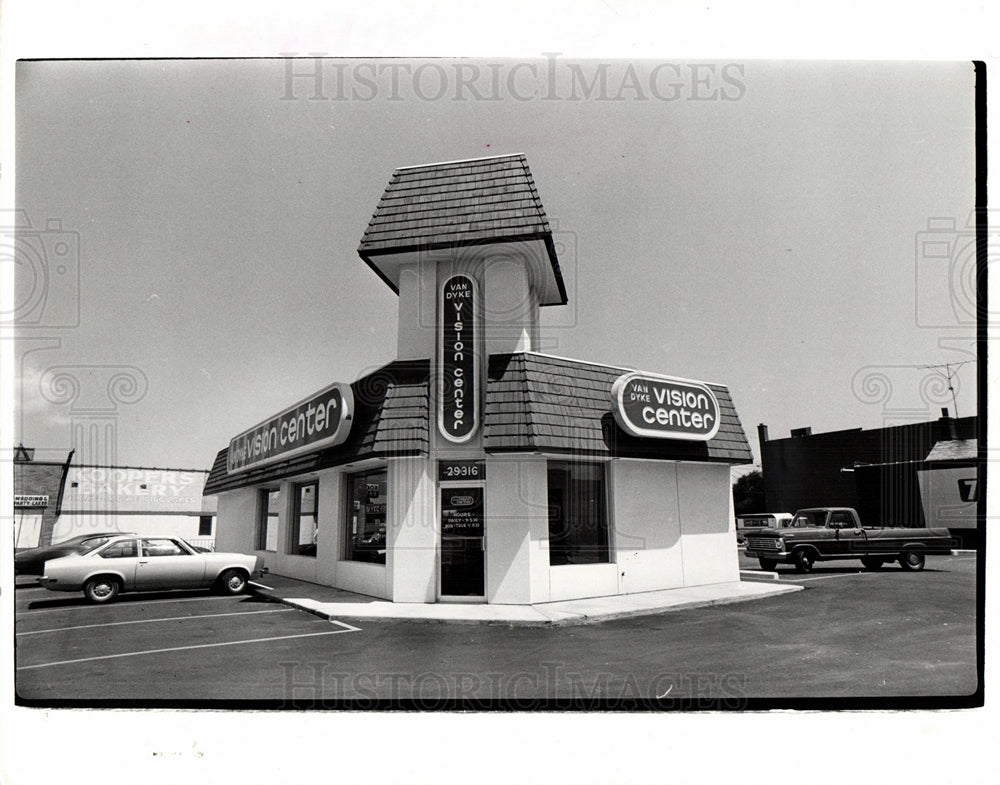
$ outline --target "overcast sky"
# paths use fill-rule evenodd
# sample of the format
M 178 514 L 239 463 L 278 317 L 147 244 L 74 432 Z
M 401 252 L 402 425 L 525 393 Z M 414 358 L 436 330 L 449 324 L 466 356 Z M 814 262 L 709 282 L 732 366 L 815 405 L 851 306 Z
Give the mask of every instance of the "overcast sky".
M 700 66 L 676 60 L 598 61 L 559 56 L 546 60 L 324 61 L 317 85 L 313 60 L 286 60 L 20 62 L 17 73 L 17 203 L 37 230 L 50 279 L 38 285 L 24 251 L 15 305 L 25 317 L 18 358 L 23 399 L 15 419 L 16 439 L 54 456 L 74 445 L 73 427 L 110 422 L 114 443 L 75 460 L 206 469 L 232 436 L 333 381 L 349 381 L 395 358 L 397 298 L 357 256 L 357 245 L 394 167 L 515 152 L 525 153 L 558 241 L 570 304 L 542 309 L 542 348 L 552 354 L 727 384 L 758 460 L 757 423 L 768 423 L 772 439 L 804 425 L 823 431 L 933 419 L 952 400 L 937 376 L 916 366 L 974 361 L 958 370 L 958 414 L 976 414 L 972 256 L 963 251 L 974 198 L 974 75 L 971 63 L 800 63 L 732 60 Z M 945 239 L 959 239 L 942 258 L 920 254 L 929 219 Z M 69 239 L 69 275 L 56 276 L 58 240 Z

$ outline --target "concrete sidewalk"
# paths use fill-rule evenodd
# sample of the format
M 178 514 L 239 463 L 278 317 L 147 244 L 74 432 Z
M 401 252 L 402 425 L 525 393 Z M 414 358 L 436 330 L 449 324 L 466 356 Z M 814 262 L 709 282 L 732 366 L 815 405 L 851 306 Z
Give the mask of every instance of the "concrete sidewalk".
M 349 619 L 360 620 L 393 619 L 397 620 L 524 625 L 580 624 L 618 618 L 746 601 L 802 590 L 802 585 L 742 581 L 623 595 L 525 605 L 446 603 L 396 603 L 280 576 L 269 574 L 251 584 L 251 590 L 261 598 L 276 601 L 333 620 Z

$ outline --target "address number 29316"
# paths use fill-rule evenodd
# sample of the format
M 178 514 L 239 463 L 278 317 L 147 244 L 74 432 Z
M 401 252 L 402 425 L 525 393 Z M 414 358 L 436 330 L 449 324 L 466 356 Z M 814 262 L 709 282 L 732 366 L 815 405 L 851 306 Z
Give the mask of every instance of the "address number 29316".
M 445 480 L 472 479 L 480 480 L 485 478 L 485 467 L 483 461 L 450 461 L 439 463 L 439 480 Z

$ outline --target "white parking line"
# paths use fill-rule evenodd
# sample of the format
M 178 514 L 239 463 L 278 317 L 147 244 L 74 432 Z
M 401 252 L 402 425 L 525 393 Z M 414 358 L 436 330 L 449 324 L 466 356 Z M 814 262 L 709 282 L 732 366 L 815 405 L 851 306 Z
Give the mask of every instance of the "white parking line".
M 828 575 L 822 575 L 798 578 L 790 578 L 784 580 L 787 582 L 797 582 L 817 580 L 858 576 L 859 575 L 871 575 L 875 573 L 871 572 L 859 571 L 858 572 L 846 573 L 840 573 Z
M 15 633 L 20 636 L 85 629 L 115 626 L 194 619 L 216 618 L 221 617 L 251 615 L 266 613 L 286 612 L 296 610 L 290 607 L 270 610 L 225 613 L 157 618 L 94 624 L 20 632 Z
M 361 630 L 338 622 L 333 622 L 345 628 L 330 631 L 252 639 L 228 642 L 193 645 L 98 656 L 16 667 L 17 671 L 81 663 L 86 662 L 172 652 L 247 644 L 340 634 Z
M 157 598 L 154 600 L 158 606 L 160 604 L 172 603 L 202 601 L 212 600 L 223 601 L 227 600 L 231 601 L 247 599 L 248 595 L 234 595 L 228 596 L 213 595 L 209 596 L 187 597 L 172 599 L 165 599 Z M 58 608 L 50 608 L 37 610 L 15 611 L 17 617 L 36 614 L 47 613 L 63 612 L 69 609 L 84 607 L 88 607 L 92 608 L 97 607 L 87 604 L 68 604 Z M 124 606 L 123 602 L 119 607 Z

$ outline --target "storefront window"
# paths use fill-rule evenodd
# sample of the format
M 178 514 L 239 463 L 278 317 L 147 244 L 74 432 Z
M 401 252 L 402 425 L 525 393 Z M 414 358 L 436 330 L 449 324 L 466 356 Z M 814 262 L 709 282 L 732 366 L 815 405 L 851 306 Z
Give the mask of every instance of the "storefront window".
M 386 527 L 387 475 L 385 469 L 349 475 L 347 479 L 347 517 L 346 548 L 345 559 L 350 560 L 386 564 Z
M 295 506 L 293 512 L 290 538 L 291 542 L 290 553 L 309 556 L 315 556 L 317 552 L 318 526 L 318 482 L 314 482 L 295 485 Z
M 258 550 L 277 551 L 277 536 L 281 496 L 280 489 L 272 488 L 258 490 L 257 515 L 257 531 L 256 546 Z
M 548 463 L 549 547 L 550 565 L 609 563 L 610 554 L 607 515 L 604 465 L 595 463 L 552 462 Z

